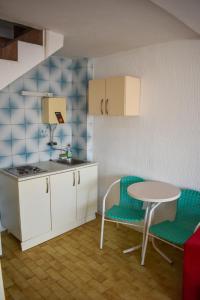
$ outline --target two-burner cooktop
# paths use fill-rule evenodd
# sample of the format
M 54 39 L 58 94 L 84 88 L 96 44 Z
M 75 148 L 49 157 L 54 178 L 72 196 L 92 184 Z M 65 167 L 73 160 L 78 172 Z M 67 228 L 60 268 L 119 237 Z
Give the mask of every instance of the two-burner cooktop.
M 7 172 L 18 177 L 28 176 L 35 175 L 41 173 L 47 172 L 47 171 L 36 166 L 28 165 L 22 165 L 24 166 L 20 166 L 11 168 L 3 169 Z

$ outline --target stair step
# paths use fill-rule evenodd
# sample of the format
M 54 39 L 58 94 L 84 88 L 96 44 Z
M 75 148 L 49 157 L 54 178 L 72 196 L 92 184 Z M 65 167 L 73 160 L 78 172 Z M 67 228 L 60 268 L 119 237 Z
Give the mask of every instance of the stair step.
M 17 61 L 18 59 L 18 41 L 21 41 L 42 46 L 43 44 L 43 30 L 41 30 L 25 26 L 20 24 L 12 23 L 2 20 L 0 20 L 0 30 L 2 25 L 2 36 L 1 33 L 1 29 L 0 32 L 0 59 L 4 59 Z M 13 38 L 3 35 L 5 32 L 5 26 L 9 27 L 7 26 L 11 24 L 10 28 L 12 29 L 12 34 Z
M 5 47 L 14 40 L 12 39 L 7 38 L 3 37 L 0 37 L 0 48 L 4 48 Z
M 29 29 L 31 30 L 26 30 L 28 31 L 24 33 L 17 38 L 20 41 L 26 42 L 34 44 L 41 45 L 42 47 L 43 43 L 43 30 L 33 29 Z
M 17 40 L 13 40 L 15 41 L 11 41 L 13 42 L 7 45 L 8 46 L 2 47 L 0 49 L 0 59 L 16 61 L 18 60 L 18 42 Z

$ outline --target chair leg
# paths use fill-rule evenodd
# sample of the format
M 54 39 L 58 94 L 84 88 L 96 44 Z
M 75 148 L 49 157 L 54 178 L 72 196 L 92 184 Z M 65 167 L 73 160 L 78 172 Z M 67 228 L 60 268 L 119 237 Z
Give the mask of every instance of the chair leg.
M 168 257 L 156 246 L 155 242 L 155 238 L 153 236 L 152 238 L 152 243 L 153 247 L 166 261 L 171 264 L 174 262 Z
M 102 217 L 101 230 L 100 245 L 100 249 L 103 249 L 103 245 L 104 231 L 104 222 L 105 222 L 104 218 L 104 214 L 102 214 Z
M 138 244 L 140 245 L 137 245 L 131 248 L 124 250 L 123 251 L 124 255 L 125 254 L 132 252 L 141 248 L 142 246 L 142 244 Z

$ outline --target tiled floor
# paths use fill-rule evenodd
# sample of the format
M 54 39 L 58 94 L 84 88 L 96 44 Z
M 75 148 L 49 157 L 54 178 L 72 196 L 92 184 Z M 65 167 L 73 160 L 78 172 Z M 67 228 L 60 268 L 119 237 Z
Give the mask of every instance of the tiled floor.
M 117 229 L 115 224 L 106 223 L 105 238 L 106 238 L 104 250 L 99 250 L 100 218 L 47 242 L 24 252 L 20 251 L 18 242 L 10 235 L 4 233 L 2 238 L 4 255 L 2 261 L 3 274 L 6 291 L 7 300 L 57 299 L 96 300 L 104 299 L 109 300 L 121 299 L 128 300 L 132 300 L 136 299 L 141 300 L 152 299 L 159 300 L 172 299 L 176 300 L 181 299 L 182 255 L 183 254 L 169 246 L 163 246 L 167 253 L 172 256 L 176 262 L 172 266 L 167 263 L 153 250 L 151 245 L 149 244 L 145 268 L 140 266 L 140 251 L 133 253 L 124 255 L 122 251 L 133 244 L 137 244 L 141 238 L 141 234 L 137 233 L 131 229 L 121 226 Z

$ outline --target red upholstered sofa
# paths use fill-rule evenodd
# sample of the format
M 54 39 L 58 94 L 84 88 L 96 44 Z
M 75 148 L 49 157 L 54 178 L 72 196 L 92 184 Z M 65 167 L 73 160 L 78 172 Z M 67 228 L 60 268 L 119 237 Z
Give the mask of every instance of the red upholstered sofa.
M 184 262 L 183 281 L 183 300 L 200 300 L 200 227 L 187 241 L 184 246 Z

